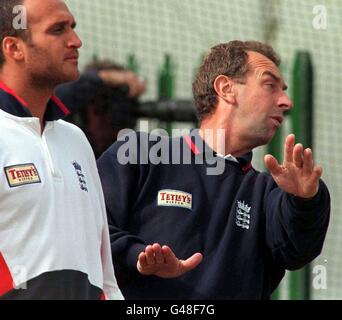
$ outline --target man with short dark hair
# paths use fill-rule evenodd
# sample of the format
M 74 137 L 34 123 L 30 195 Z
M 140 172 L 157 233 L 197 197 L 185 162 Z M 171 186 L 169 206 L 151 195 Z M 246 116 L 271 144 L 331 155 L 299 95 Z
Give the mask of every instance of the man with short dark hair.
M 0 160 L 2 171 L 0 189 L 0 299 L 122 299 L 113 271 L 106 215 L 102 190 L 93 153 L 87 140 L 79 128 L 62 120 L 69 110 L 52 94 L 58 84 L 78 78 L 78 50 L 82 44 L 74 29 L 76 22 L 63 0 L 0 0 L 0 125 L 1 129 L 0 144 L 1 151 Z M 16 16 L 14 8 L 18 5 L 24 6 L 27 17 L 27 30 L 17 31 L 12 23 Z
M 125 298 L 133 299 L 268 299 L 283 277 L 286 269 L 293 270 L 303 267 L 320 254 L 328 227 L 330 208 L 329 192 L 320 178 L 322 171 L 321 167 L 314 164 L 312 151 L 294 143 L 295 137 L 291 133 L 286 139 L 284 149 L 284 161 L 281 166 L 272 155 L 265 155 L 265 164 L 271 173 L 260 173 L 251 166 L 253 148 L 268 143 L 282 123 L 285 112 L 291 109 L 292 103 L 285 92 L 286 86 L 278 69 L 279 59 L 270 46 L 256 41 L 234 41 L 213 47 L 203 61 L 193 85 L 193 92 L 201 127 L 178 139 L 151 136 L 144 134 L 126 134 L 101 156 L 97 163 L 105 195 L 114 263 L 119 285 Z

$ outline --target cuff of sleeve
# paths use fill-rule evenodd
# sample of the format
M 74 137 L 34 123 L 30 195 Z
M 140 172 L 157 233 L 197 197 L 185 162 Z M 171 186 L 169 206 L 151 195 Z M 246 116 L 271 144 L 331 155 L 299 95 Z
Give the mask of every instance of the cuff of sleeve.
M 140 243 L 136 243 L 132 245 L 128 251 L 126 257 L 126 265 L 132 270 L 138 272 L 137 269 L 137 263 L 139 254 L 145 250 L 146 246 L 145 244 Z
M 99 85 L 103 85 L 104 83 L 98 74 L 99 73 L 95 70 L 86 70 L 81 76 L 94 83 Z
M 323 187 L 321 184 L 321 180 L 320 183 L 319 189 L 316 195 L 312 198 L 308 200 L 309 199 L 306 199 L 294 196 L 289 194 L 290 201 L 292 205 L 300 210 L 304 210 L 304 211 L 313 209 L 319 205 L 321 201 L 321 198 Z

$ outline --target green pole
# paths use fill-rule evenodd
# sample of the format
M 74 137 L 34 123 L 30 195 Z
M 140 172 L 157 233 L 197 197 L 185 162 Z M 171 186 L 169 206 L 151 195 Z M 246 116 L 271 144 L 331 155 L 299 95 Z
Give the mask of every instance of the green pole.
M 92 62 L 95 63 L 99 61 L 98 55 L 95 53 L 92 55 Z
M 127 58 L 127 68 L 136 74 L 140 73 L 139 72 L 139 68 L 138 63 L 134 54 L 129 54 Z
M 159 100 L 168 100 L 173 98 L 174 96 L 175 80 L 174 65 L 171 58 L 170 54 L 165 54 L 164 58 L 164 62 L 162 66 L 159 71 L 158 78 L 158 84 Z M 165 123 L 165 128 L 169 135 L 171 135 L 172 131 L 172 124 L 171 120 Z
M 292 91 L 294 108 L 290 112 L 292 119 L 293 130 L 296 135 L 297 141 L 303 143 L 304 147 L 308 147 L 312 148 L 313 120 L 313 68 L 310 54 L 304 51 L 300 51 L 296 53 L 293 72 L 293 86 Z
M 159 71 L 158 80 L 158 84 L 159 98 L 160 100 L 173 98 L 174 94 L 174 77 L 174 66 L 172 62 L 171 57 L 169 54 L 165 54 L 164 58 L 164 62 L 160 70 Z
M 292 85 L 293 104 L 294 106 L 290 113 L 292 121 L 293 132 L 296 136 L 296 142 L 302 143 L 305 148 L 313 146 L 313 68 L 310 53 L 305 51 L 300 51 L 296 53 L 294 63 Z M 307 266 L 298 271 L 290 273 L 290 299 L 297 300 L 310 299 L 310 290 L 311 278 L 310 265 Z

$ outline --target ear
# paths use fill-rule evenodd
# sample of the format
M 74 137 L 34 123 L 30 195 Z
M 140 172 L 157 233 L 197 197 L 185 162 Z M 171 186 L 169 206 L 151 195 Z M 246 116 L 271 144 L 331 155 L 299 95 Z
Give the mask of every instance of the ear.
M 19 38 L 15 37 L 11 37 L 9 36 L 4 38 L 2 45 L 3 52 L 5 56 L 13 60 L 18 61 L 22 61 L 24 58 L 23 44 L 23 40 Z
M 228 103 L 231 104 L 236 104 L 236 99 L 234 87 L 234 82 L 228 77 L 224 75 L 220 75 L 218 76 L 217 76 L 214 82 L 214 89 L 217 95 Z

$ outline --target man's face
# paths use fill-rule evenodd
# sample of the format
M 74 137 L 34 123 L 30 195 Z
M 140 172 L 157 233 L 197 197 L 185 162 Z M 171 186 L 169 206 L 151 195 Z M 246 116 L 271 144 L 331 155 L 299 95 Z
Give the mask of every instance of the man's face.
M 25 67 L 30 79 L 34 83 L 43 86 L 54 87 L 61 83 L 78 79 L 79 74 L 78 67 L 78 50 L 82 45 L 81 41 L 74 30 L 76 24 L 72 15 L 65 4 L 62 0 L 25 0 L 24 4 L 26 7 L 28 15 L 29 39 L 24 43 L 25 57 Z
M 250 51 L 248 54 L 249 71 L 246 76 L 245 84 L 238 84 L 237 104 L 238 124 L 241 130 L 240 131 L 245 139 L 255 146 L 263 145 L 269 142 L 275 134 L 277 128 L 279 128 L 284 118 L 284 112 L 292 108 L 292 103 L 284 91 L 287 87 L 281 77 L 278 67 L 270 60 L 261 54 Z

